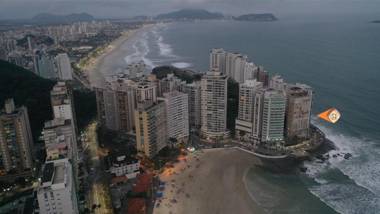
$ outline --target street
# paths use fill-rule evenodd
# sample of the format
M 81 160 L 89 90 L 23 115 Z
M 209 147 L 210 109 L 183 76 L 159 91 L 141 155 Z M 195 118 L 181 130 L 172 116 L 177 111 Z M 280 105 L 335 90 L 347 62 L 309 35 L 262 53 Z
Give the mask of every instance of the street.
M 108 186 L 106 178 L 107 178 L 106 174 L 102 168 L 102 164 L 101 162 L 96 131 L 97 127 L 97 122 L 93 122 L 86 128 L 86 136 L 87 136 L 85 149 L 88 149 L 87 156 L 88 173 L 89 173 L 88 178 L 89 186 L 90 190 L 88 192 L 87 199 L 89 209 L 94 211 L 94 213 L 105 214 L 112 214 L 113 212 Z

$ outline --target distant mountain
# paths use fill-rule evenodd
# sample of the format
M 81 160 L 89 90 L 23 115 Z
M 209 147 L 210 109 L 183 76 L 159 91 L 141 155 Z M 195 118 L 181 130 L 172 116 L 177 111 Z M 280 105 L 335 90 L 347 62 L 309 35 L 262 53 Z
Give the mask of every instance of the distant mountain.
M 269 13 L 264 13 L 262 14 L 247 14 L 236 17 L 233 17 L 234 20 L 241 21 L 253 21 L 257 22 L 268 21 L 274 21 L 278 20 L 273 14 Z
M 371 21 L 371 23 L 380 23 L 380 20 L 373 20 L 375 21 Z
M 90 21 L 94 20 L 94 17 L 92 15 L 85 13 L 76 13 L 65 15 L 58 15 L 46 13 L 42 13 L 37 15 L 32 18 L 32 21 L 40 23 L 46 23 L 50 24 L 61 23 L 68 23 L 82 21 Z
M 163 20 L 195 20 L 200 19 L 204 20 L 211 19 L 220 19 L 224 18 L 224 15 L 220 13 L 216 13 L 210 12 L 206 10 L 200 9 L 183 9 L 181 10 L 172 12 L 164 14 L 159 14 L 161 15 L 156 16 L 156 19 Z

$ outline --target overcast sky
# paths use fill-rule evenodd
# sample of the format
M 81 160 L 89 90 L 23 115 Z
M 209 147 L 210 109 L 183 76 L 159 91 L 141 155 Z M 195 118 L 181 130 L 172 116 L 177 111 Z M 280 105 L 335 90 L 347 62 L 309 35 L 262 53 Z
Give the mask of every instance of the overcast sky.
M 202 8 L 214 11 L 227 13 L 232 15 L 245 13 L 258 12 L 271 12 L 277 15 L 302 14 L 321 14 L 344 13 L 350 13 L 363 14 L 367 13 L 376 14 L 380 17 L 380 0 L 0 0 L 0 19 L 21 18 L 29 18 L 39 13 L 45 12 L 59 14 L 86 12 L 100 18 L 129 17 L 137 15 L 155 15 L 159 13 L 173 11 L 171 10 L 186 8 Z

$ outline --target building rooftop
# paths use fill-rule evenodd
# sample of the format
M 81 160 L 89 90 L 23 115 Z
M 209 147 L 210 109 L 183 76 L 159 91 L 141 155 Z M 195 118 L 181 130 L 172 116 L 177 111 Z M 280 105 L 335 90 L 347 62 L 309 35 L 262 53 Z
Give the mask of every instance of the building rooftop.
M 53 162 L 49 162 L 47 163 L 46 163 L 42 173 L 42 183 L 48 182 L 51 181 L 54 173 L 54 164 Z
M 138 163 L 140 161 L 137 159 L 129 156 L 123 155 L 118 155 L 114 154 L 113 156 L 112 154 L 106 157 L 106 159 L 107 168 L 108 168 L 112 167 L 110 166 L 119 165 L 126 165 Z
M 54 168 L 54 175 L 53 182 L 51 183 L 56 184 L 62 183 L 64 182 L 65 172 L 65 166 L 62 164 L 58 165 L 57 164 Z
M 44 125 L 44 127 L 45 129 L 59 127 L 57 126 L 71 125 L 71 120 L 67 119 L 67 120 L 60 118 L 55 118 L 54 120 L 46 121 Z

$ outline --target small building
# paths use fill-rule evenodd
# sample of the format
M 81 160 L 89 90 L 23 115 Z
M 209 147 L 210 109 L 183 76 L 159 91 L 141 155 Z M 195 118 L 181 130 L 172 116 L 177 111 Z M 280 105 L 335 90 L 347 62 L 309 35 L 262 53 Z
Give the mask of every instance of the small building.
M 117 177 L 121 176 L 125 176 L 129 179 L 135 178 L 139 173 L 140 164 L 140 160 L 124 155 L 118 155 L 120 156 L 115 155 L 111 155 L 107 157 L 108 171 L 112 174 Z

